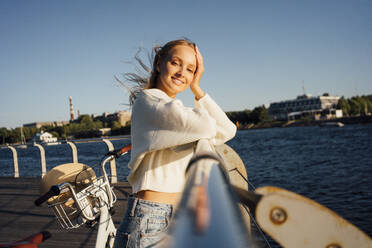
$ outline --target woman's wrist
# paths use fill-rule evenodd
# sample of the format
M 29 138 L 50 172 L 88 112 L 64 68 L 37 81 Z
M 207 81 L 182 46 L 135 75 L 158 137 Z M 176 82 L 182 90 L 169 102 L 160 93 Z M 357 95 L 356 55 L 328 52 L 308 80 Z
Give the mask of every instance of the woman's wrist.
M 201 98 L 205 96 L 205 92 L 199 87 L 195 89 L 192 89 L 193 95 L 194 93 L 195 98 L 197 101 L 201 99 Z

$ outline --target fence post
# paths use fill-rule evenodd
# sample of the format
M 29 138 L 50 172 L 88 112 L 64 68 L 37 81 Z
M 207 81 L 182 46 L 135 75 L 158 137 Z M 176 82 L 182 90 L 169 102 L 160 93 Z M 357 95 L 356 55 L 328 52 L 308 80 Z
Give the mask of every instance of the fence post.
M 43 146 L 39 144 L 36 144 L 35 142 L 34 146 L 38 147 L 40 151 L 40 156 L 41 166 L 42 174 L 41 172 L 41 177 L 44 177 L 46 173 L 46 165 L 45 154 L 45 150 Z
M 115 159 L 114 159 L 110 161 L 111 177 L 111 183 L 117 183 L 117 176 L 116 163 Z M 109 151 L 113 151 L 114 149 L 114 147 L 112 143 L 111 142 L 111 141 L 104 139 L 101 140 L 107 145 Z
M 71 147 L 72 151 L 73 163 L 78 163 L 77 149 L 75 144 L 72 142 L 67 141 L 66 143 Z
M 19 178 L 18 160 L 17 152 L 15 148 L 11 146 L 8 146 L 8 147 L 12 152 L 13 157 L 14 171 L 14 178 Z

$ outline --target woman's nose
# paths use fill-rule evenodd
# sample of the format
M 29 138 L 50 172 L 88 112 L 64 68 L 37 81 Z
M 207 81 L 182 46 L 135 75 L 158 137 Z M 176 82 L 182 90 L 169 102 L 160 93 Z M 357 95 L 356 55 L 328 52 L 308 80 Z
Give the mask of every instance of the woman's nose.
M 183 76 L 185 72 L 186 69 L 182 67 L 179 67 L 179 68 L 176 73 L 177 76 Z
M 183 69 L 181 68 L 179 68 L 176 73 L 177 76 L 182 76 L 183 74 Z

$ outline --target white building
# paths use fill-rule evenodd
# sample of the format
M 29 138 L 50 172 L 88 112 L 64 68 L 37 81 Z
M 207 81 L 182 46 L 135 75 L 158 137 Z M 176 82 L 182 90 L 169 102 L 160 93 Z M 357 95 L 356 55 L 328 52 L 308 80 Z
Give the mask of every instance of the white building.
M 327 92 L 321 96 L 312 96 L 307 94 L 299 96 L 295 99 L 271 103 L 268 110 L 269 116 L 271 120 L 291 120 L 298 119 L 304 117 L 310 117 L 316 120 L 338 118 L 342 117 L 342 110 L 336 109 L 340 97 L 334 96 L 330 96 Z
M 33 141 L 37 143 L 53 143 L 57 142 L 57 138 L 55 137 L 51 134 L 50 133 L 41 131 L 41 133 L 37 133 L 33 138 Z

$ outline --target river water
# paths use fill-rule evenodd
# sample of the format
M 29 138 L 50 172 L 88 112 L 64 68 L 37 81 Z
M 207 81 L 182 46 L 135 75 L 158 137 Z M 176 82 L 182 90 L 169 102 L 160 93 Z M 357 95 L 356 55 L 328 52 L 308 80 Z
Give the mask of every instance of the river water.
M 366 125 L 351 125 L 340 128 L 332 127 L 301 127 L 277 128 L 239 131 L 236 137 L 227 143 L 242 157 L 246 167 L 250 183 L 256 187 L 269 185 L 283 188 L 298 193 L 314 200 L 331 209 L 364 231 L 372 237 L 372 124 Z M 20 176 L 40 176 L 40 153 L 36 147 L 30 147 L 26 149 L 17 149 L 18 155 Z M 79 162 L 93 166 L 97 166 L 102 155 L 107 152 L 107 147 L 103 142 L 77 143 Z M 48 170 L 59 164 L 72 161 L 71 150 L 67 144 L 45 147 L 47 166 Z M 0 149 L 0 176 L 13 176 L 12 155 L 10 149 Z M 125 180 L 129 172 L 126 166 L 130 156 L 126 155 L 117 161 L 119 180 Z M 112 142 L 116 148 L 129 144 L 129 140 L 116 140 Z

